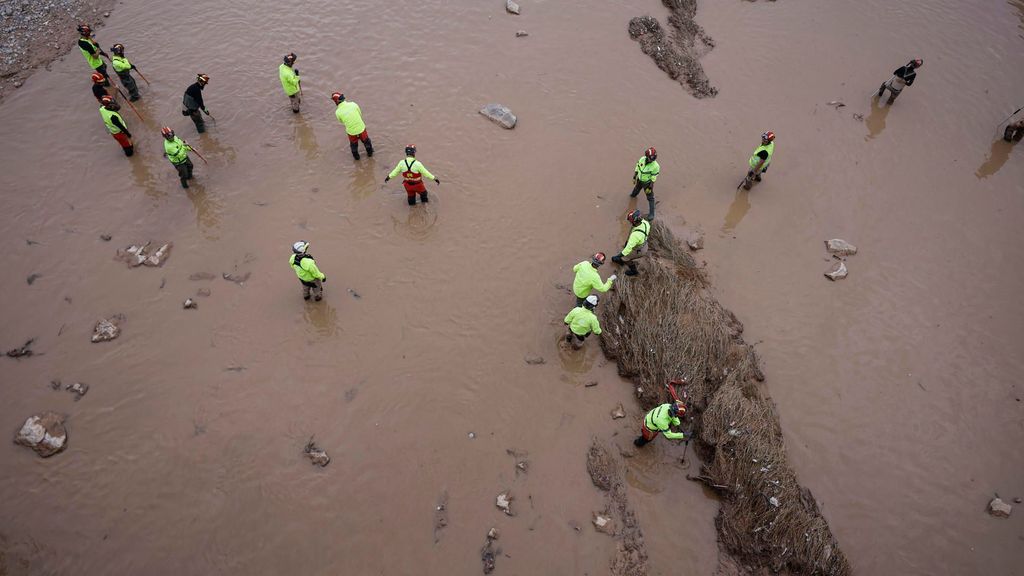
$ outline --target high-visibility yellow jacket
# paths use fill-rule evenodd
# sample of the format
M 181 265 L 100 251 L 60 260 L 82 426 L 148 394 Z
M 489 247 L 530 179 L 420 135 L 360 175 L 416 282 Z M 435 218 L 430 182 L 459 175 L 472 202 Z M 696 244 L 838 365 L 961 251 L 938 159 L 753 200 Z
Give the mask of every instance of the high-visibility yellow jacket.
M 583 305 L 572 309 L 565 318 L 564 323 L 568 324 L 571 331 L 580 336 L 584 336 L 593 333 L 599 336 L 602 332 L 599 322 L 595 314 Z
M 360 108 L 356 103 L 349 101 L 343 101 L 336 107 L 336 119 L 345 126 L 348 135 L 355 136 L 362 134 L 366 129 L 365 123 L 363 121 Z
M 572 270 L 576 273 L 573 284 L 573 292 L 579 298 L 585 298 L 590 295 L 591 291 L 595 289 L 602 293 L 608 291 L 614 282 L 610 279 L 606 281 L 602 282 L 599 274 L 588 259 L 575 265 Z

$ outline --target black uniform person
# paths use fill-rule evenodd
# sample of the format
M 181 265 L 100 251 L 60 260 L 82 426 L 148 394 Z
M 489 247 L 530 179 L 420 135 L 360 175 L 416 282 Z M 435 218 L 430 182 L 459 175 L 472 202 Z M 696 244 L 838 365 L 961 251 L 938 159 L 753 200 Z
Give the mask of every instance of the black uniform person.
M 196 127 L 198 133 L 205 133 L 205 123 L 200 112 L 210 115 L 205 106 L 202 93 L 205 86 L 209 81 L 209 76 L 205 74 L 197 74 L 197 81 L 188 87 L 183 96 L 183 105 L 182 116 L 190 116 Z
M 878 97 L 881 98 L 887 88 L 891 92 L 887 104 L 892 105 L 901 92 L 904 87 L 912 85 L 916 77 L 916 69 L 923 66 L 923 59 L 914 59 L 893 72 L 893 77 L 881 85 L 878 92 Z
M 104 76 L 105 80 L 104 86 L 110 86 L 106 65 L 101 58 L 105 57 L 109 58 L 108 54 L 101 49 L 98 44 L 92 37 L 92 32 L 91 27 L 87 24 L 82 23 L 78 25 L 77 29 L 81 36 L 77 44 L 86 60 L 92 69 Z

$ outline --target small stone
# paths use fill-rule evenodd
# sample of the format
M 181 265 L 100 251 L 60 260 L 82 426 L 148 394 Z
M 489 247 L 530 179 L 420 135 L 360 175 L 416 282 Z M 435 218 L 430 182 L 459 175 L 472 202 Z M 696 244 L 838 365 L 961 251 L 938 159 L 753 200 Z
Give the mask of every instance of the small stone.
M 529 35 L 527 31 L 523 30 L 520 30 L 516 32 L 515 36 L 518 37 L 525 37 Z
M 12 85 L 16 88 L 20 88 L 23 84 L 23 82 L 21 81 L 15 81 Z
M 222 274 L 223 279 L 241 285 L 245 283 L 249 278 L 251 276 L 251 272 L 247 272 L 243 274 L 227 273 Z
M 517 123 L 517 117 L 512 113 L 510 109 L 503 105 L 495 103 L 484 105 L 484 107 L 478 112 L 506 129 L 513 129 Z
M 1019 497 L 1015 497 L 1014 500 L 1015 503 L 1019 504 L 1023 502 L 1024 502 L 1024 498 Z
M 525 362 L 530 365 L 540 365 L 545 363 L 545 359 L 540 356 L 528 356 L 524 358 Z
M 989 515 L 1000 518 L 1008 518 L 1012 511 L 1012 506 L 1011 506 L 1000 499 L 997 497 L 990 501 L 988 508 Z
M 510 13 L 516 15 L 520 15 L 520 9 L 518 4 L 512 0 L 506 0 L 506 10 Z
M 304 449 L 304 454 L 311 460 L 312 464 L 324 467 L 329 464 L 330 458 L 325 451 L 319 448 L 315 443 L 313 438 L 311 437 Z
M 843 256 L 856 254 L 858 250 L 855 246 L 844 240 L 840 239 L 830 239 L 825 242 L 827 250 L 831 253 Z
M 196 309 L 198 306 L 197 302 L 195 302 L 192 298 L 188 298 L 184 301 L 183 305 L 183 309 Z
M 844 262 L 838 260 L 827 273 L 823 274 L 832 281 L 834 281 L 848 277 L 848 271 Z
M 704 245 L 704 236 L 703 232 L 699 231 L 692 231 L 688 236 L 686 240 L 687 245 L 691 250 L 695 251 L 703 249 Z
M 98 321 L 94 328 L 94 333 L 91 339 L 93 343 L 103 342 L 112 340 L 118 337 L 120 333 L 120 329 L 118 325 L 120 318 L 116 317 L 112 319 L 102 319 Z
M 161 246 L 157 251 L 145 258 L 143 262 L 144 265 L 152 267 L 157 267 L 162 265 L 166 260 L 169 255 L 171 244 L 169 243 Z
M 106 19 L 107 18 L 110 16 L 110 12 L 108 11 L 107 11 L 103 13 L 103 15 Z
M 592 381 L 588 381 L 585 385 L 585 387 L 594 387 L 598 385 L 599 384 L 597 380 L 590 380 Z
M 108 234 L 101 234 L 100 236 L 101 240 L 106 241 L 111 241 L 112 239 L 112 235 Z
M 468 434 L 468 438 L 471 439 L 475 439 L 476 436 L 474 432 L 469 432 Z
M 486 537 L 490 540 L 495 540 L 499 539 L 500 533 L 498 529 L 494 527 L 492 527 L 488 532 Z
M 496 500 L 496 506 L 501 510 L 507 515 L 512 516 L 513 514 L 510 507 L 513 498 L 509 491 L 505 491 L 497 495 Z
M 89 389 L 89 385 L 77 382 L 66 386 L 65 389 L 66 390 L 76 394 L 75 401 L 79 400 L 82 397 L 87 393 Z
M 29 417 L 16 435 L 14 443 L 31 448 L 41 457 L 46 458 L 58 453 L 65 449 L 67 444 L 67 432 L 63 425 L 65 417 L 53 412 L 46 412 Z
M 627 417 L 623 406 L 620 402 L 616 407 L 616 408 L 612 410 L 610 414 L 613 419 L 619 419 Z
M 610 517 L 600 513 L 594 512 L 593 515 L 592 522 L 596 529 L 600 532 L 607 534 L 613 533 L 613 525 Z
M 775 496 L 769 498 L 769 501 L 771 505 L 775 507 L 779 507 L 780 505 L 780 501 Z

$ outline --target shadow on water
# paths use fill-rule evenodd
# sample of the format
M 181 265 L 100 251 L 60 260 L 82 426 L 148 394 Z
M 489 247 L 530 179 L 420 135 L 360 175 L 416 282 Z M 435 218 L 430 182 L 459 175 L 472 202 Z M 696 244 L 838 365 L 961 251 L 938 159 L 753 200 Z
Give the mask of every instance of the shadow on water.
M 742 189 L 738 189 L 735 194 L 735 198 L 730 205 L 721 230 L 727 233 L 733 231 L 747 214 L 751 206 L 749 199 L 750 192 Z
M 329 337 L 334 336 L 339 332 L 339 328 L 336 308 L 328 303 L 328 288 L 325 284 L 324 291 L 324 300 L 319 302 L 311 300 L 305 303 L 303 314 L 304 319 L 307 323 L 307 328 L 311 334 L 320 337 Z
M 558 352 L 559 360 L 563 369 L 570 374 L 578 375 L 587 373 L 592 369 L 596 358 L 600 351 L 596 336 L 589 337 L 583 348 L 575 351 L 569 342 L 565 341 L 565 332 L 559 332 L 555 345 Z M 577 385 L 582 383 L 569 376 L 567 381 Z M 571 309 L 573 302 L 568 302 L 566 306 L 566 312 Z
M 320 154 L 319 146 L 315 136 L 314 131 L 304 116 L 300 114 L 298 114 L 294 123 L 294 132 L 293 137 L 298 147 L 305 155 L 306 159 L 311 161 L 317 159 Z
M 205 188 L 192 182 L 190 189 L 185 190 L 187 196 L 194 206 L 197 225 L 203 233 L 205 238 L 212 240 L 218 239 L 221 215 L 223 208 L 221 201 L 206 193 Z
M 975 176 L 979 179 L 984 179 L 994 174 L 1000 170 L 1007 161 L 1011 152 L 1013 147 L 1013 143 L 1007 142 L 1001 138 L 993 141 L 988 157 L 976 171 Z
M 159 200 L 167 195 L 166 190 L 162 190 L 157 184 L 157 179 L 151 170 L 148 162 L 140 157 L 135 157 L 131 163 L 131 170 L 132 178 L 136 186 L 142 189 L 146 195 L 154 200 Z M 175 169 L 167 162 L 167 168 L 173 171 Z
M 881 105 L 879 97 L 873 96 L 871 100 L 871 111 L 869 115 L 865 120 L 869 133 L 865 138 L 865 141 L 870 141 L 879 135 L 886 128 L 886 119 L 891 107 L 887 105 Z

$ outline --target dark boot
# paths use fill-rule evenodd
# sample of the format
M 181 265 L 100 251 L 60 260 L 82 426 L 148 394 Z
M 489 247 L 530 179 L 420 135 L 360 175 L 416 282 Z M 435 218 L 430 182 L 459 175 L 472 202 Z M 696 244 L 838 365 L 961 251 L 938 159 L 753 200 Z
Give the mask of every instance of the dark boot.
M 889 97 L 887 101 L 887 105 L 892 105 L 896 99 L 897 95 L 895 92 L 892 92 Z
M 132 146 L 128 146 L 130 147 L 123 148 L 124 154 L 128 157 L 132 156 L 134 153 L 134 147 Z
M 368 157 L 372 157 L 374 153 L 373 146 L 371 141 L 368 137 L 364 142 L 364 146 Z
M 635 183 L 634 188 L 630 194 L 630 197 L 633 198 L 637 197 L 642 187 L 639 181 L 635 179 L 634 180 Z
M 880 87 L 877 95 L 879 99 L 883 95 L 886 88 L 886 83 L 883 82 Z
M 647 216 L 647 221 L 652 221 L 655 217 L 655 208 L 656 204 L 655 199 L 653 194 L 648 194 L 647 198 L 649 206 L 649 212 Z
M 350 147 L 352 155 L 353 155 L 354 159 L 358 160 L 360 159 L 360 155 L 358 149 L 358 142 L 353 142 L 355 143 L 350 143 Z
M 756 182 L 760 182 L 762 181 L 762 177 L 761 174 L 757 174 L 754 178 L 754 179 Z
M 407 196 L 407 199 L 408 205 L 413 206 L 416 204 L 416 196 L 414 195 L 409 195 L 411 196 Z
M 183 178 L 180 179 L 180 180 L 182 188 L 184 189 L 188 189 L 189 187 L 189 185 L 187 179 Z
M 638 275 L 638 270 L 635 263 L 629 262 L 628 264 L 628 268 L 625 273 L 628 276 L 634 276 Z
M 420 200 L 424 203 L 428 203 L 429 201 L 429 196 L 427 191 L 425 191 L 419 194 L 420 198 Z
M 638 436 L 633 442 L 636 447 L 642 447 L 646 445 L 650 441 L 646 440 L 643 436 Z

